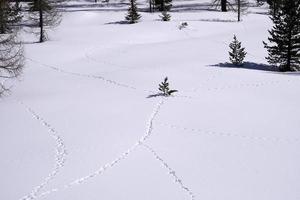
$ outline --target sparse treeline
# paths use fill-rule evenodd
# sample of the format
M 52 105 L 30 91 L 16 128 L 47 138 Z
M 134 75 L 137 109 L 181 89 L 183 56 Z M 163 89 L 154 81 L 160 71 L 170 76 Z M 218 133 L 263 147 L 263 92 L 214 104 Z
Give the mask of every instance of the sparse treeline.
M 222 12 L 228 12 L 226 11 L 231 10 L 237 13 L 237 20 L 240 21 L 241 21 L 241 16 L 246 13 L 247 10 L 249 6 L 249 0 L 213 0 L 212 2 L 213 6 L 217 7 L 218 9 L 219 7 Z
M 18 36 L 18 31 L 23 14 L 30 25 L 29 28 L 34 30 L 39 36 L 39 42 L 44 42 L 47 38 L 46 33 L 46 29 L 59 24 L 61 17 L 58 7 L 63 0 L 36 0 L 26 1 L 26 10 L 20 6 L 20 0 L 1 0 L 0 3 L 0 96 L 9 89 L 5 85 L 6 80 L 17 77 L 21 74 L 24 63 L 23 47 Z M 291 71 L 300 70 L 300 0 L 266 0 L 270 7 L 270 15 L 274 26 L 269 32 L 268 42 L 263 43 L 268 52 L 268 56 L 266 58 L 271 65 L 275 66 L 281 71 Z M 222 12 L 231 9 L 238 13 L 238 21 L 240 21 L 241 15 L 248 6 L 248 0 L 213 0 L 215 4 L 221 7 Z M 172 0 L 149 0 L 150 12 L 158 11 L 162 13 L 161 17 L 164 22 L 170 20 L 171 15 L 168 13 L 172 6 Z M 234 40 L 230 46 L 230 59 L 233 64 L 238 65 L 242 65 L 246 53 L 238 40 L 234 36 Z M 138 5 L 136 0 L 129 0 L 129 7 L 126 19 L 129 23 L 137 23 L 141 16 L 138 12 Z
M 149 12 L 153 12 L 157 11 L 161 12 L 160 19 L 161 17 L 162 21 L 169 21 L 171 18 L 171 14 L 170 16 L 169 12 L 172 6 L 172 0 L 149 0 Z M 136 0 L 129 0 L 129 4 L 128 13 L 125 17 L 126 21 L 131 24 L 136 23 L 137 23 L 141 16 L 138 12 L 138 10 Z
M 21 0 L 1 0 L 0 3 L 0 96 L 6 93 L 10 89 L 6 85 L 7 81 L 11 79 L 16 78 L 21 75 L 24 64 L 24 54 L 23 47 L 22 43 L 19 38 L 19 31 L 21 22 L 23 15 L 26 16 L 26 20 L 29 20 L 30 28 L 35 30 L 32 32 L 35 32 L 38 27 L 39 42 L 44 42 L 46 39 L 45 27 L 46 28 L 56 25 L 60 22 L 60 15 L 57 9 L 57 5 L 62 1 L 60 0 L 38 0 L 26 1 L 27 5 L 29 6 L 29 10 L 22 10 L 20 4 Z
M 300 0 L 267 0 L 270 5 L 270 17 L 273 23 L 273 27 L 269 32 L 268 42 L 264 42 L 264 47 L 268 50 L 268 55 L 266 58 L 268 62 L 279 70 L 284 72 L 289 71 L 300 71 Z M 244 48 L 241 48 L 241 44 L 234 35 L 234 41 L 230 45 L 231 52 L 230 53 L 230 60 L 233 64 L 237 65 L 241 65 L 246 54 L 244 51 Z

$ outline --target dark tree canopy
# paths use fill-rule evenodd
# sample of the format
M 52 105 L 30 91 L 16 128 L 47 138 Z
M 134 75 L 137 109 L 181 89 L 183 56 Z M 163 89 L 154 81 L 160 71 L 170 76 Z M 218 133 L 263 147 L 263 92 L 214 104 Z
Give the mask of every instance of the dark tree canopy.
M 154 0 L 155 5 L 157 10 L 162 11 L 170 11 L 170 10 L 172 6 L 172 0 Z
M 0 3 L 0 34 L 3 34 L 8 32 L 11 31 L 12 26 L 21 20 L 22 16 L 20 15 L 19 8 L 17 5 L 18 4 L 13 4 L 11 1 L 7 0 L 1 0 Z
M 266 58 L 270 64 L 276 65 L 282 71 L 292 71 L 300 69 L 300 0 L 284 0 L 278 8 L 277 12 L 275 12 L 271 17 L 274 24 L 272 29 L 269 32 L 270 36 L 268 39 L 270 44 L 264 43 L 268 51 L 268 57 Z

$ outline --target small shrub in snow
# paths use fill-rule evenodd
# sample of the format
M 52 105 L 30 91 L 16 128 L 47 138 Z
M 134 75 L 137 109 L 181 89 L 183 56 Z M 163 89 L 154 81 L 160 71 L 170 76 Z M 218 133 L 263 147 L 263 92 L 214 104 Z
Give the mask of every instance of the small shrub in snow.
M 179 30 L 183 30 L 182 29 L 187 27 L 188 25 L 188 23 L 186 22 L 182 22 L 179 26 Z
M 172 16 L 168 13 L 166 12 L 168 11 L 163 11 L 161 16 L 160 16 L 163 22 L 164 21 L 170 21 L 171 17 Z
M 231 42 L 229 46 L 231 51 L 229 52 L 230 60 L 234 65 L 243 65 L 243 61 L 247 53 L 245 52 L 245 48 L 241 47 L 241 42 L 237 40 L 236 36 L 234 35 L 233 41 Z
M 164 96 L 169 96 L 174 93 L 179 91 L 175 90 L 170 90 L 169 87 L 168 78 L 166 77 L 163 82 L 162 81 L 160 85 L 159 83 L 159 91 L 160 91 L 162 92 Z

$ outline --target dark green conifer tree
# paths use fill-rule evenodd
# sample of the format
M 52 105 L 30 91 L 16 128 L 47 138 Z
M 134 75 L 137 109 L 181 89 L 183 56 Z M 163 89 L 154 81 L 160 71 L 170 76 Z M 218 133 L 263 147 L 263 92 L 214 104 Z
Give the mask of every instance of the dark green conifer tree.
M 1 0 L 0 3 L 0 34 L 4 34 L 10 31 L 12 27 L 13 26 L 20 21 L 22 17 L 19 11 L 19 8 L 10 1 L 8 0 Z
M 246 54 L 245 50 L 246 49 L 241 46 L 241 42 L 237 40 L 236 36 L 234 35 L 233 41 L 231 42 L 229 46 L 231 51 L 229 53 L 229 58 L 232 63 L 233 64 L 238 66 L 243 64 L 243 61 L 247 53 Z
M 280 71 L 291 71 L 300 70 L 300 0 L 284 0 L 277 9 L 277 11 L 270 17 L 274 24 L 273 27 L 269 32 L 270 36 L 268 39 L 270 44 L 264 43 L 266 49 L 267 47 L 268 55 L 266 58 L 270 64 L 277 66 Z
M 172 0 L 154 0 L 155 5 L 156 9 L 162 12 L 165 11 L 170 11 L 170 10 L 172 6 Z
M 132 23 L 137 23 L 138 21 L 141 17 L 137 10 L 137 5 L 136 0 L 130 0 L 130 5 L 128 11 L 128 13 L 125 18 L 129 23 L 134 24 Z
M 163 82 L 162 81 L 160 85 L 159 83 L 159 91 L 161 91 L 164 96 L 169 96 L 174 93 L 179 91 L 175 90 L 170 90 L 169 86 L 168 77 L 166 77 Z

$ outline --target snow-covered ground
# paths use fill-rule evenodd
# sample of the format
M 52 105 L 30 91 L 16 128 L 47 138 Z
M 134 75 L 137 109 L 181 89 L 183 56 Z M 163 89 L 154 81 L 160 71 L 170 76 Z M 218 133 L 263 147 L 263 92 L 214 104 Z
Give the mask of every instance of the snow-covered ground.
M 266 52 L 262 43 L 268 36 L 267 30 L 273 25 L 266 14 L 266 8 L 251 8 L 249 13 L 240 23 L 236 23 L 236 14 L 209 10 L 208 1 L 175 1 L 176 8 L 169 23 L 159 21 L 159 13 L 150 14 L 143 12 L 140 23 L 132 25 L 122 24 L 126 10 L 126 4 L 94 4 L 90 1 L 70 2 L 64 14 L 61 25 L 48 33 L 51 40 L 41 44 L 32 43 L 38 39 L 25 32 L 26 67 L 20 82 L 15 82 L 11 95 L 0 100 L 1 139 L 0 144 L 1 167 L 0 176 L 0 200 L 38 199 L 43 200 L 119 200 L 123 199 L 139 200 L 185 200 L 300 200 L 300 148 L 299 143 L 300 117 L 300 73 L 281 73 L 264 70 Z M 228 46 L 235 33 L 248 52 L 245 69 L 224 67 L 228 59 Z M 168 75 L 171 89 L 180 90 L 175 96 L 167 98 L 160 97 L 146 98 L 158 91 L 158 85 Z M 177 28 L 183 22 L 187 22 L 189 27 L 181 30 Z M 141 1 L 140 6 L 146 8 L 146 4 Z

